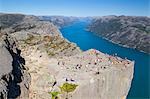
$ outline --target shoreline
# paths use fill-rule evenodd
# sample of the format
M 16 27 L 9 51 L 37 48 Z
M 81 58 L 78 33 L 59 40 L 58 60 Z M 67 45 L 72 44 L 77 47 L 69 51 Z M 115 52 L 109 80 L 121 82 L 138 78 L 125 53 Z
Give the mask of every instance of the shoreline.
M 97 36 L 102 38 L 103 39 L 107 40 L 108 41 L 121 47 L 132 49 L 140 52 L 146 54 L 150 55 L 150 53 L 146 52 L 142 50 L 139 50 L 135 48 L 130 47 L 127 45 L 123 45 L 108 39 L 108 38 L 102 36 L 97 34 L 97 33 L 87 30 L 85 30 L 92 33 Z

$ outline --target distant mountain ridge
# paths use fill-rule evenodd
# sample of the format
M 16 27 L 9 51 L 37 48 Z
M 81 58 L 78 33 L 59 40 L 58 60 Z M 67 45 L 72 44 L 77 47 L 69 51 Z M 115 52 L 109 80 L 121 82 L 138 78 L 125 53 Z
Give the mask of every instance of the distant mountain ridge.
M 61 16 L 39 16 L 39 19 L 45 21 L 50 21 L 51 22 L 59 28 L 60 28 L 64 26 L 72 23 L 79 20 L 79 18 L 77 17 L 69 16 L 71 17 Z
M 149 17 L 131 16 L 106 16 L 102 17 L 98 17 L 94 18 L 93 22 L 91 23 L 89 27 L 88 26 L 89 31 L 93 32 L 98 35 L 103 37 L 115 43 L 132 48 L 134 48 L 143 51 L 147 53 L 150 53 L 150 19 Z

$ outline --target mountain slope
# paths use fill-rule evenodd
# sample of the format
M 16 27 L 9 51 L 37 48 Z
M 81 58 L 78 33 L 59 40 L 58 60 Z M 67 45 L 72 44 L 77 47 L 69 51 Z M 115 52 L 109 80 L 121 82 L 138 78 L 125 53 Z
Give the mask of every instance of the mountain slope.
M 89 31 L 96 33 L 98 35 L 108 39 L 109 40 L 118 44 L 132 48 L 135 48 L 139 50 L 143 51 L 147 53 L 150 53 L 150 18 L 146 17 L 142 17 L 126 16 L 107 16 L 103 17 L 95 18 L 93 22 L 91 23 L 89 27 Z

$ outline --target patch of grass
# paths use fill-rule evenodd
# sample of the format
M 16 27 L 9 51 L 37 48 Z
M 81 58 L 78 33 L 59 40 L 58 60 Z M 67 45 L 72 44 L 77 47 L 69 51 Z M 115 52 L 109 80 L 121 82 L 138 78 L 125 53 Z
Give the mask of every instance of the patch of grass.
M 79 85 L 75 84 L 74 84 L 66 82 L 61 85 L 63 86 L 59 86 L 60 91 L 52 91 L 47 93 L 51 94 L 52 98 L 50 99 L 59 99 L 59 95 L 64 94 L 66 95 L 65 98 L 66 99 L 70 98 L 69 97 L 69 93 L 74 92 L 75 91 L 77 86 Z M 52 90 L 53 90 L 53 89 L 52 88 Z
M 62 92 L 68 92 L 66 93 L 73 92 L 75 90 L 78 85 L 70 83 L 66 83 L 68 82 L 64 83 L 62 86 L 58 87 L 60 88 Z
M 51 94 L 52 98 L 53 99 L 58 99 L 59 98 L 58 95 L 62 93 L 59 92 L 57 91 L 53 91 L 48 93 Z
M 41 37 L 42 36 L 36 35 L 28 34 L 29 36 L 25 41 L 24 39 L 24 43 L 30 45 L 31 46 L 40 44 L 42 42 Z
M 48 55 L 50 56 L 54 56 L 56 54 L 53 52 L 47 51 Z
M 66 82 L 67 83 L 65 83 L 61 86 L 59 87 L 62 93 L 65 92 L 66 94 L 66 98 L 64 99 L 68 99 L 69 97 L 69 93 L 73 92 L 77 89 L 76 88 L 78 85 Z

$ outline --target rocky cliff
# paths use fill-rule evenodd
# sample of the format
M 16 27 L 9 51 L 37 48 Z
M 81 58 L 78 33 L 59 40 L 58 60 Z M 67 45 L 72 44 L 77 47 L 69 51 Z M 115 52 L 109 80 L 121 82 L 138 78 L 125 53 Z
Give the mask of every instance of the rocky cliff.
M 0 30 L 0 37 L 1 41 L 0 52 L 0 81 L 0 97 L 3 99 L 9 98 L 13 99 L 18 98 L 25 99 L 29 98 L 29 87 L 31 78 L 29 74 L 28 69 L 29 67 L 25 64 L 27 63 L 26 59 L 23 58 L 26 57 L 21 55 L 35 49 L 42 51 L 40 52 L 44 52 L 50 57 L 55 57 L 65 53 L 66 57 L 77 53 L 81 51 L 80 50 L 75 44 L 71 43 L 64 39 L 59 31 L 56 26 L 49 22 L 44 21 L 40 21 L 37 17 L 33 16 L 28 16 L 20 14 L 1 14 L 0 17 Z M 72 53 L 68 53 L 66 52 L 71 52 Z
M 46 99 L 50 98 L 54 99 L 58 98 L 65 99 L 111 99 L 125 99 L 129 91 L 131 84 L 133 76 L 134 69 L 134 62 L 128 60 L 117 57 L 110 56 L 102 53 L 96 50 L 92 49 L 85 52 L 82 52 L 79 47 L 63 38 L 57 27 L 50 22 L 44 21 L 40 21 L 37 17 L 33 16 L 6 14 L 1 14 L 0 16 L 1 24 L 0 39 L 1 37 L 0 56 L 0 97 L 5 99 L 9 98 L 16 99 Z M 16 21 L 11 20 L 11 16 L 14 20 Z M 76 87 L 74 90 L 74 85 Z
M 1 99 L 10 99 L 23 98 L 27 98 L 29 97 L 29 93 L 30 77 L 29 73 L 27 73 L 26 68 L 24 66 L 26 62 L 24 58 L 21 55 L 21 50 L 15 45 L 17 45 L 14 39 L 9 36 L 6 34 L 1 37 L 0 50 L 0 83 L 0 95 Z
M 150 49 L 150 40 L 149 42 L 150 36 L 150 18 L 146 17 L 127 16 L 126 16 L 106 16 L 102 17 L 99 17 L 95 18 L 91 24 L 90 23 L 89 30 L 97 34 L 98 35 L 103 37 L 115 43 L 132 48 L 135 48 L 139 50 L 143 51 L 147 53 L 150 53 L 149 47 Z

